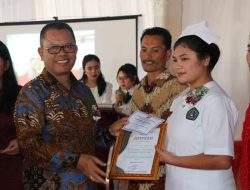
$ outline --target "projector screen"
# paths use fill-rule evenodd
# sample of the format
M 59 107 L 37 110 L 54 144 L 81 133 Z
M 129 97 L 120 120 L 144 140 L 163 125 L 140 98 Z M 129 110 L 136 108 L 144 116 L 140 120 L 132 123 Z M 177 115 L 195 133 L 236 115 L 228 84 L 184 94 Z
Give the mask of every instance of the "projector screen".
M 116 80 L 116 74 L 119 67 L 127 62 L 137 66 L 137 48 L 138 18 L 139 15 L 131 15 L 133 16 L 109 17 L 82 19 L 60 20 L 66 22 L 73 28 L 78 46 L 78 50 L 76 63 L 72 70 L 77 79 L 81 78 L 83 71 L 81 61 L 86 54 L 95 54 L 101 59 L 101 69 L 106 81 L 107 81 L 113 84 L 113 91 L 119 87 Z M 10 51 L 18 81 L 20 85 L 23 85 L 30 80 L 40 74 L 44 66 L 43 62 L 41 60 L 37 51 L 39 44 L 39 35 L 43 26 L 52 21 L 39 21 L 37 22 L 26 22 L 4 23 L 0 23 L 0 40 L 4 42 L 8 47 Z

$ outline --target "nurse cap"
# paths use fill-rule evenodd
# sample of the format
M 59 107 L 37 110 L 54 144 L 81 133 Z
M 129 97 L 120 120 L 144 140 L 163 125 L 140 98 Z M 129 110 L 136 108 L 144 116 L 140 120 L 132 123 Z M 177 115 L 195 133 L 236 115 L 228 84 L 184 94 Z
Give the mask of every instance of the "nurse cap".
M 192 25 L 189 26 L 184 29 L 181 34 L 178 38 L 185 37 L 183 36 L 195 35 L 199 37 L 207 43 L 209 44 L 213 43 L 219 39 L 219 37 L 208 28 L 208 25 L 206 21 L 202 21 L 202 22 Z

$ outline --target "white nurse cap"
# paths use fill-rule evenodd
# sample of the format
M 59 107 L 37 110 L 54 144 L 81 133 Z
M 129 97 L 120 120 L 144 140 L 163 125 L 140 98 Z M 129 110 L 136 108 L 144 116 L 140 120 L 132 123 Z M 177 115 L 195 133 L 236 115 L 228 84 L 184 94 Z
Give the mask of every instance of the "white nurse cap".
M 179 37 L 179 38 L 182 37 L 191 35 L 195 35 L 199 37 L 203 40 L 209 44 L 213 43 L 219 39 L 219 37 L 208 28 L 208 25 L 206 21 L 202 21 L 202 22 L 192 25 L 189 26 L 184 29 Z

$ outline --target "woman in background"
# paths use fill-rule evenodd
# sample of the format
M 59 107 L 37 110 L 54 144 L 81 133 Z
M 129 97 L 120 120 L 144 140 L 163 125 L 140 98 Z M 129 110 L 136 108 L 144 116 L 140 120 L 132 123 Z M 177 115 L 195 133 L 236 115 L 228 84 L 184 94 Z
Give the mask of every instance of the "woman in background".
M 231 99 L 221 87 L 212 78 L 211 73 L 218 60 L 220 55 L 220 51 L 218 47 L 214 42 L 217 38 L 209 30 L 205 23 L 199 23 L 184 30 L 181 36 L 174 45 L 173 60 L 173 67 L 179 82 L 188 84 L 190 87 L 183 91 L 173 102 L 170 109 L 172 113 L 168 120 L 168 125 L 166 141 L 166 149 L 156 149 L 160 154 L 162 160 L 166 165 L 166 181 L 165 190 L 171 190 L 235 190 L 235 184 L 231 165 L 234 155 L 234 131 L 238 116 L 238 112 L 235 105 Z
M 100 60 L 97 56 L 92 54 L 87 54 L 83 59 L 82 63 L 83 71 L 83 75 L 81 79 L 82 82 L 91 89 L 93 95 L 98 105 L 99 104 L 111 104 L 112 90 L 112 85 L 108 82 L 106 82 L 101 71 Z
M 128 63 L 123 65 L 118 69 L 117 76 L 117 80 L 119 85 L 119 89 L 117 91 L 116 89 L 115 98 L 115 104 L 118 112 L 120 112 L 126 115 L 130 115 L 131 111 L 131 98 L 136 85 L 140 82 L 139 81 L 137 74 L 137 70 L 135 66 L 131 64 Z
M 15 102 L 19 91 L 21 88 L 18 84 L 14 73 L 13 66 L 10 54 L 5 44 L 0 41 L 0 178 L 1 182 L 0 185 L 0 189 L 11 190 L 18 190 L 23 189 L 22 178 L 22 161 L 21 157 L 19 153 L 18 142 L 16 137 L 16 133 L 14 125 L 13 116 Z
M 242 151 L 240 167 L 241 184 L 242 190 L 249 190 L 250 188 L 250 103 L 246 111 L 245 120 L 243 124 L 242 139 Z M 250 70 L 250 40 L 247 47 L 247 57 L 246 55 L 247 63 Z

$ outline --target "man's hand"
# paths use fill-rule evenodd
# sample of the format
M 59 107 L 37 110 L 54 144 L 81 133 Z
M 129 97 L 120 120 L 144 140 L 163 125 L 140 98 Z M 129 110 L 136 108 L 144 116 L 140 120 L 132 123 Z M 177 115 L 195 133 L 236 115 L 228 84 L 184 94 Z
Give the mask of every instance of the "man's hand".
M 12 139 L 14 140 L 11 140 L 5 149 L 1 150 L 0 149 L 0 153 L 10 155 L 15 155 L 19 153 L 19 150 L 18 143 L 17 139 Z
M 111 134 L 112 135 L 116 137 L 119 135 L 119 132 L 122 127 L 128 123 L 128 117 L 125 117 L 123 118 L 119 120 L 118 120 L 111 125 L 109 129 L 109 131 Z
M 106 166 L 106 164 L 96 157 L 94 156 L 83 154 L 82 154 L 79 159 L 77 166 L 78 169 L 92 181 L 97 183 L 101 183 L 106 184 L 105 180 L 106 174 L 100 169 L 100 165 L 102 167 Z

